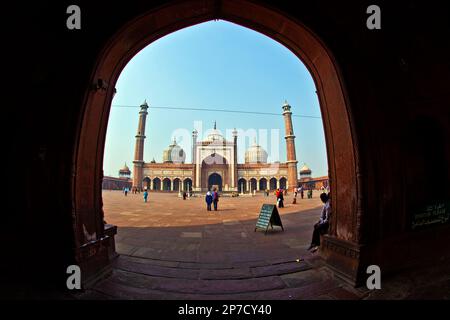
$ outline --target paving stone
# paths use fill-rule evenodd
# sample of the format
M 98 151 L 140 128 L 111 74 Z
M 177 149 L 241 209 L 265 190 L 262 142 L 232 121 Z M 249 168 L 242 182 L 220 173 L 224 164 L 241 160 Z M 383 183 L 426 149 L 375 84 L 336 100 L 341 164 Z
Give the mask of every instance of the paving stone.
M 181 235 L 181 237 L 186 238 L 202 238 L 202 233 L 200 232 L 182 232 Z

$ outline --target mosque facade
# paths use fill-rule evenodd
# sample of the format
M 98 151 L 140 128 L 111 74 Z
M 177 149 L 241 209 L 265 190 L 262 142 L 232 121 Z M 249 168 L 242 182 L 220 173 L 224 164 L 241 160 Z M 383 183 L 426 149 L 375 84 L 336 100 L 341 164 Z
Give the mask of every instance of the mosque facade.
M 287 161 L 283 163 L 278 162 L 268 163 L 268 152 L 255 142 L 245 152 L 245 163 L 238 163 L 238 133 L 235 129 L 232 133 L 232 139 L 227 141 L 217 128 L 216 124 L 204 140 L 199 141 L 196 129 L 192 133 L 192 158 L 190 163 L 186 163 L 186 153 L 174 140 L 163 153 L 163 160 L 160 164 L 154 160 L 146 163 L 143 158 L 146 118 L 148 114 L 148 105 L 145 101 L 140 107 L 138 128 L 137 132 L 133 168 L 132 187 L 138 190 L 146 189 L 156 191 L 183 191 L 204 192 L 214 189 L 224 192 L 230 192 L 247 193 L 266 190 L 273 190 L 279 188 L 291 190 L 298 186 L 297 163 L 295 152 L 295 136 L 293 131 L 291 106 L 286 102 L 282 107 L 285 126 L 285 135 L 287 155 Z

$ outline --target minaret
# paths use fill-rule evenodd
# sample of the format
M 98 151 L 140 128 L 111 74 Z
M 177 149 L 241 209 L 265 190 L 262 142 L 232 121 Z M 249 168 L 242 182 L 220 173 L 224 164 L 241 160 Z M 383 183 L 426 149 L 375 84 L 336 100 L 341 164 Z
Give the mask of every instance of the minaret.
M 291 115 L 292 117 L 292 112 L 290 111 L 291 107 L 286 100 L 285 103 L 282 107 L 283 109 L 283 114 L 285 122 L 285 134 L 287 153 L 288 177 L 287 188 L 292 190 L 293 188 L 297 186 L 298 182 L 297 171 L 297 164 L 295 148 L 295 136 L 293 130 L 292 120 Z
M 133 178 L 133 188 L 136 188 L 138 190 L 142 190 L 143 176 L 143 168 L 144 162 L 143 158 L 144 148 L 145 132 L 145 128 L 148 105 L 146 101 L 140 106 L 141 109 L 139 113 L 139 121 L 136 138 L 135 151 L 133 165 L 134 163 Z
M 192 164 L 195 164 L 196 162 L 196 150 L 197 140 L 198 132 L 195 128 L 192 133 L 192 154 L 191 159 L 192 157 Z
M 233 173 L 233 180 L 232 185 L 233 191 L 239 191 L 238 188 L 238 167 L 237 146 L 238 132 L 235 127 L 233 131 L 232 130 L 233 142 L 233 150 L 234 156 L 232 169 Z
M 192 154 L 193 174 L 193 183 L 192 188 L 196 190 L 197 190 L 198 186 L 197 185 L 197 174 L 199 174 L 197 171 L 196 150 L 197 152 L 197 140 L 198 132 L 195 128 L 192 133 Z

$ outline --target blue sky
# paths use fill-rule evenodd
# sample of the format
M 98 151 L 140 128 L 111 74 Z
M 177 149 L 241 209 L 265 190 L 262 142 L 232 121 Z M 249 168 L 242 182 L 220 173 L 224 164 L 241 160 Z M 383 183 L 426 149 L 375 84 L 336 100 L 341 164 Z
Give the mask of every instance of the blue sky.
M 137 131 L 139 106 L 146 99 L 149 105 L 147 120 L 144 159 L 147 163 L 154 158 L 157 162 L 161 162 L 163 150 L 172 142 L 174 136 L 186 152 L 186 163 L 191 161 L 190 134 L 195 126 L 205 136 L 217 120 L 217 128 L 226 136 L 233 128 L 249 133 L 256 132 L 257 141 L 269 152 L 269 160 L 286 161 L 282 107 L 286 99 L 292 107 L 293 115 L 321 116 L 313 79 L 301 61 L 285 47 L 264 35 L 225 21 L 212 21 L 177 31 L 156 41 L 139 52 L 127 65 L 122 72 L 116 85 L 117 93 L 113 100 L 108 127 L 104 159 L 104 175 L 117 176 L 120 169 L 126 161 L 131 170 L 134 153 L 135 137 Z M 293 125 L 296 138 L 296 153 L 300 168 L 304 162 L 311 168 L 313 176 L 322 176 L 328 173 L 322 118 L 293 117 Z M 158 109 L 162 107 L 238 110 L 252 112 L 276 113 L 280 115 L 266 115 L 184 110 Z M 243 163 L 245 149 L 253 143 L 253 137 L 239 137 L 238 162 Z M 271 132 L 276 132 L 272 139 Z

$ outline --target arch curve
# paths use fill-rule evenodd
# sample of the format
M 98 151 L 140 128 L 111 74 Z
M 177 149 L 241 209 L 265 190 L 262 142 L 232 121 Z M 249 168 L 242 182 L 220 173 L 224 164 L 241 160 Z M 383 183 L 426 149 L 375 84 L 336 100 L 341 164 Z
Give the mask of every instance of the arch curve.
M 220 19 L 235 23 L 261 33 L 279 42 L 293 52 L 308 68 L 316 85 L 324 126 L 329 169 L 329 179 L 331 187 L 332 215 L 330 235 L 339 239 L 359 244 L 362 239 L 360 229 L 362 216 L 361 179 L 356 137 L 353 132 L 354 125 L 339 70 L 334 58 L 323 42 L 308 28 L 286 14 L 261 4 L 246 0 L 208 0 L 200 1 L 192 0 L 181 2 L 173 2 L 143 14 L 125 24 L 110 40 L 104 47 L 95 65 L 84 99 L 74 155 L 72 192 L 73 204 L 73 223 L 78 257 L 82 247 L 89 242 L 85 234 L 95 234 L 99 242 L 104 237 L 104 229 L 101 192 L 103 157 L 108 119 L 116 82 L 125 65 L 143 48 L 161 37 L 186 27 L 215 19 Z M 100 89 L 98 83 L 104 84 Z

